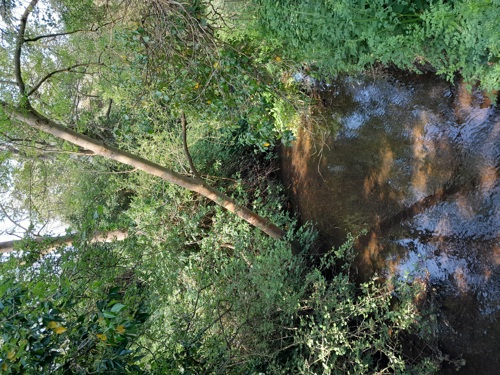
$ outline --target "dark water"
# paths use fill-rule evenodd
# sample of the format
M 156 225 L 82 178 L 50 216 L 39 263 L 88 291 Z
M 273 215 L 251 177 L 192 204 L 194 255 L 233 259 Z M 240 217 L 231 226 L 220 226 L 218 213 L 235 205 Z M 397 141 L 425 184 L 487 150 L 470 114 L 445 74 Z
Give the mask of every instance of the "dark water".
M 302 220 L 316 222 L 324 246 L 339 245 L 349 233 L 357 234 L 363 229 L 369 232 L 358 241 L 356 267 L 361 279 L 376 273 L 411 279 L 417 277 L 428 282 L 427 297 L 438 310 L 439 329 L 437 333 L 440 349 L 452 358 L 464 357 L 466 364 L 458 374 L 500 374 L 500 111 L 491 106 L 489 99 L 480 92 L 469 93 L 463 85 L 453 86 L 426 75 L 354 79 L 348 78 L 328 86 L 320 95 L 322 104 L 316 108 L 294 146 L 282 152 L 283 180 L 290 190 L 294 207 L 301 215 Z M 448 368 L 442 373 L 458 373 Z

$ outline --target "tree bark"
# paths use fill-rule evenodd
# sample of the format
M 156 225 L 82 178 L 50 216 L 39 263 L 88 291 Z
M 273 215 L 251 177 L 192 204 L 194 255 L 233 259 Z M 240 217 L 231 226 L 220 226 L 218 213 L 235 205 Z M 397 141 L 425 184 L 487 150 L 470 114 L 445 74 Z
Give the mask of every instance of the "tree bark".
M 38 243 L 40 243 L 47 241 L 50 243 L 47 249 L 44 249 L 44 252 L 49 252 L 60 246 L 71 246 L 75 238 L 75 234 L 71 235 L 62 236 L 54 237 L 38 237 L 32 240 Z M 114 230 L 116 231 L 102 232 L 96 232 L 92 238 L 90 239 L 90 243 L 101 243 L 105 242 L 120 241 L 126 239 L 128 236 L 128 231 L 120 230 Z M 21 249 L 16 249 L 16 244 L 22 243 L 24 240 L 14 240 L 12 241 L 8 241 L 0 242 L 0 253 L 7 253 L 11 252 L 15 250 L 23 250 Z
M 166 181 L 200 194 L 218 204 L 275 239 L 280 239 L 286 234 L 283 230 L 271 222 L 245 207 L 240 205 L 230 197 L 197 179 L 184 176 L 141 157 L 108 145 L 102 142 L 76 132 L 48 119 L 29 106 L 25 109 L 12 106 L 0 100 L 0 105 L 8 116 L 12 119 L 71 143 L 104 157 L 131 166 L 148 174 L 156 176 Z

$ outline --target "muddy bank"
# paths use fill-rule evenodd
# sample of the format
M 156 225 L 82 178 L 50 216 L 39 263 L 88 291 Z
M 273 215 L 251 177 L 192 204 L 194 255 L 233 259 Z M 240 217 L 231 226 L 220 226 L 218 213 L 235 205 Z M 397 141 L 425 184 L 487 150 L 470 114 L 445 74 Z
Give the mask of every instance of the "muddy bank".
M 467 361 L 460 374 L 497 374 L 500 368 L 500 111 L 492 107 L 489 99 L 479 92 L 468 93 L 463 85 L 455 87 L 430 75 L 415 76 L 347 78 L 331 84 L 321 93 L 321 104 L 315 108 L 294 146 L 282 151 L 282 178 L 289 190 L 294 208 L 299 212 L 302 220 L 314 222 L 321 233 L 322 244 L 326 248 L 342 243 L 348 233 L 359 234 L 363 229 L 368 233 L 358 240 L 356 268 L 360 277 L 365 278 L 375 273 L 402 278 L 421 277 L 429 282 L 428 300 L 436 307 L 439 330 L 437 337 L 441 349 L 452 358 L 462 357 Z M 457 373 L 446 368 L 444 373 Z

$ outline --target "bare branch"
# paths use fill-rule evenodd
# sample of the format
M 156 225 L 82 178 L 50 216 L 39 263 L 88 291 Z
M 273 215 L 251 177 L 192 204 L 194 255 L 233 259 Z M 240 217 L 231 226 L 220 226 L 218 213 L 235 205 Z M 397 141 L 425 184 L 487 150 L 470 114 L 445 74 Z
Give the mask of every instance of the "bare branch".
M 181 114 L 182 133 L 183 145 L 183 146 L 186 157 L 189 163 L 190 168 L 193 174 L 198 180 L 203 181 L 195 166 L 189 151 L 187 143 L 187 124 L 185 114 L 183 111 Z
M 139 170 L 136 168 L 133 169 L 124 171 L 106 171 L 88 170 L 83 170 L 81 169 L 76 171 L 83 173 L 102 174 L 102 175 L 107 174 L 122 174 L 133 173 Z
M 47 254 L 59 247 L 69 246 L 72 245 L 78 234 L 71 234 L 57 237 L 36 237 L 31 239 L 36 243 L 47 243 L 47 248 L 43 250 L 42 255 Z M 129 237 L 128 231 L 119 229 L 114 231 L 104 232 L 96 232 L 89 240 L 90 243 L 107 243 L 115 241 L 122 241 Z M 14 240 L 8 241 L 0 242 L 0 254 L 14 251 L 16 244 L 22 244 L 24 241 Z
M 45 141 L 33 141 L 32 139 L 22 138 L 13 138 L 4 132 L 0 132 L 0 135 L 5 138 L 8 142 L 12 143 L 21 142 L 25 142 L 38 144 L 44 146 L 51 146 L 53 145 Z
M 16 81 L 8 80 L 4 80 L 0 79 L 0 84 L 5 84 L 17 86 L 17 82 Z
M 42 84 L 53 76 L 59 73 L 66 72 L 70 72 L 75 68 L 83 66 L 98 65 L 103 65 L 99 63 L 79 63 L 81 64 L 76 64 L 66 68 L 62 69 L 56 70 L 48 74 L 44 77 L 36 84 L 34 86 L 27 94 L 26 96 L 28 97 L 30 96 L 39 89 Z
M 32 145 L 23 145 L 21 146 L 26 147 L 34 149 L 38 151 L 42 154 L 48 154 L 52 153 L 63 154 L 82 155 L 91 156 L 95 153 L 89 150 L 71 151 L 55 149 L 46 149 L 41 147 L 37 147 Z M 10 145 L 6 144 L 2 145 L 8 150 L 16 154 L 22 154 L 20 150 Z M 42 158 L 39 156 L 37 156 L 37 158 Z M 22 155 L 25 156 L 27 155 Z
M 2 204 L 0 202 L 0 209 L 3 213 L 4 215 L 11 223 L 20 228 L 26 232 L 29 230 L 20 224 L 9 215 Z
M 106 117 L 109 121 L 112 105 L 113 103 L 113 99 L 109 99 L 109 103 L 106 113 Z
M 41 35 L 31 38 L 25 38 L 24 41 L 26 43 L 31 42 L 35 42 L 42 39 L 46 39 L 69 35 L 74 34 L 80 32 L 96 32 L 105 27 L 118 21 L 121 18 L 114 20 L 112 20 L 96 27 L 93 27 L 89 29 L 80 29 L 69 31 L 64 32 L 56 33 Z
M 61 153 L 81 155 L 95 155 L 92 151 L 80 148 L 76 151 L 65 151 L 57 149 L 51 148 L 44 148 L 47 147 L 53 147 L 56 145 L 43 141 L 35 141 L 31 139 L 17 138 L 12 138 L 3 132 L 0 132 L 0 135 L 4 137 L 7 141 L 7 142 L 0 140 L 0 144 L 2 144 L 8 150 L 16 154 L 20 154 L 20 150 L 14 147 L 12 144 L 20 144 L 20 146 L 25 147 L 32 148 L 40 151 L 43 153 Z M 44 147 L 39 147 L 32 145 L 34 144 L 39 145 Z
M 16 42 L 16 48 L 14 54 L 14 72 L 16 79 L 17 85 L 19 89 L 21 95 L 25 95 L 25 84 L 22 78 L 21 67 L 21 57 L 22 47 L 24 42 L 24 38 L 28 17 L 31 13 L 38 2 L 38 0 L 32 0 L 25 10 L 21 18 L 20 22 L 20 26 L 18 36 Z
M 7 151 L 17 155 L 18 154 L 20 154 L 20 150 L 11 145 L 7 144 L 0 144 L 0 151 L 5 152 Z
M 92 30 L 87 30 L 82 29 L 78 30 L 75 30 L 67 32 L 63 32 L 50 34 L 42 35 L 32 38 L 25 38 L 24 41 L 26 43 L 31 42 L 35 42 L 41 39 L 48 38 L 54 38 L 60 36 L 70 35 L 79 32 L 86 31 L 90 31 Z

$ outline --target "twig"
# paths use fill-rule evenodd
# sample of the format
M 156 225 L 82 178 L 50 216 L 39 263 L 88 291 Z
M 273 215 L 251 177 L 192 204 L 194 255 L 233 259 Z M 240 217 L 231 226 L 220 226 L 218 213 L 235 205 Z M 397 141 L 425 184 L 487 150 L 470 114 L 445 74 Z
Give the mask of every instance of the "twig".
M 188 160 L 190 168 L 194 176 L 201 182 L 203 182 L 202 178 L 195 167 L 187 145 L 187 124 L 185 114 L 183 111 L 181 114 L 181 116 L 182 134 L 184 151 Z
M 32 38 L 25 38 L 24 41 L 26 43 L 31 42 L 35 42 L 41 39 L 46 38 L 52 38 L 60 36 L 71 35 L 71 34 L 83 31 L 91 31 L 93 30 L 89 30 L 79 29 L 80 30 L 76 30 L 65 32 L 56 33 L 50 34 L 42 35 Z
M 46 149 L 38 147 L 31 145 L 21 145 L 24 147 L 30 148 L 38 151 L 42 154 L 47 154 L 51 153 L 64 154 L 83 155 L 90 156 L 94 155 L 94 152 L 87 150 L 73 151 L 53 149 Z M 22 155 L 23 157 L 27 157 L 27 155 L 17 148 L 4 142 L 0 141 L 0 149 L 7 150 L 17 155 Z M 41 156 L 37 155 L 38 159 Z
M 80 29 L 69 31 L 64 32 L 56 33 L 41 35 L 31 38 L 25 38 L 24 41 L 25 43 L 30 42 L 35 42 L 41 39 L 48 38 L 54 38 L 60 36 L 64 36 L 69 35 L 80 32 L 96 32 L 100 30 L 102 28 L 107 26 L 111 24 L 113 24 L 120 19 L 112 20 L 110 21 L 91 29 Z
M 83 170 L 78 170 L 78 172 L 86 173 L 103 174 L 123 174 L 136 172 L 138 169 L 136 168 L 132 168 L 134 169 L 123 171 L 103 171 L 89 170 L 81 169 Z
M 26 232 L 28 232 L 28 229 L 23 226 L 9 216 L 9 215 L 1 203 L 0 204 L 0 210 L 3 212 L 4 216 L 16 226 L 20 228 Z
M 106 117 L 109 122 L 111 110 L 113 102 L 113 99 L 109 99 L 109 103 L 106 113 Z
M 5 84 L 17 86 L 17 82 L 15 81 L 9 80 L 5 80 L 1 79 L 0 82 L 0 84 Z
M 76 67 L 94 65 L 102 65 L 99 63 L 79 63 L 81 64 L 76 64 L 66 68 L 62 69 L 56 70 L 48 74 L 44 77 L 28 92 L 26 96 L 28 97 L 38 90 L 38 89 L 43 83 L 56 74 L 64 72 L 69 72 Z M 80 72 L 83 73 L 85 72 Z
M 53 147 L 53 145 L 44 141 L 33 141 L 29 139 L 17 138 L 12 138 L 5 133 L 0 131 L 0 135 L 6 138 L 7 142 L 0 140 L 0 147 L 4 147 L 12 152 L 16 154 L 20 154 L 20 150 L 12 145 L 11 144 L 21 143 L 21 146 L 38 150 L 44 153 L 56 153 L 65 154 L 88 155 L 94 155 L 94 152 L 80 148 L 76 151 L 68 151 L 49 148 L 39 147 L 29 144 L 25 143 L 33 143 L 38 145 L 45 146 Z

